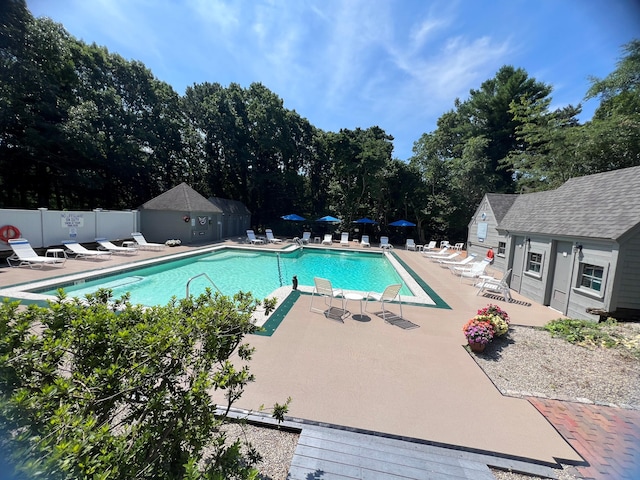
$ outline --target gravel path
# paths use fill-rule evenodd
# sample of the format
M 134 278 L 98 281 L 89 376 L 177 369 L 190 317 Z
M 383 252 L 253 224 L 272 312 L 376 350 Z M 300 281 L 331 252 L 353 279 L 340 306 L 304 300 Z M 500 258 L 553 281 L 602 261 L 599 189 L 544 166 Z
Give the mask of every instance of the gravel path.
M 640 360 L 619 350 L 580 346 L 571 344 L 560 338 L 554 338 L 546 331 L 530 327 L 512 326 L 506 338 L 495 339 L 481 355 L 474 355 L 477 363 L 503 394 L 511 396 L 535 396 L 563 400 L 580 401 L 640 410 Z M 262 480 L 285 480 L 297 444 L 297 434 L 252 426 L 245 426 L 244 434 L 257 448 L 264 458 L 259 467 Z M 640 340 L 640 324 L 619 324 L 616 328 L 636 349 Z M 533 480 L 542 478 L 497 470 L 492 471 L 497 480 Z M 567 466 L 558 475 L 559 480 L 573 480 L 581 478 L 573 473 L 571 467 Z

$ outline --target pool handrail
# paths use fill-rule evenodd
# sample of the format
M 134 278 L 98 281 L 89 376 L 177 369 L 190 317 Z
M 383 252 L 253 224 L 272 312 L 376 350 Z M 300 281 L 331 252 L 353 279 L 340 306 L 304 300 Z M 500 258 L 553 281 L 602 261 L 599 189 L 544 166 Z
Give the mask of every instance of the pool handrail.
M 217 286 L 206 273 L 203 272 L 190 278 L 187 282 L 186 287 L 186 297 L 184 298 L 189 298 L 189 286 L 192 280 L 202 276 L 206 277 L 209 281 L 219 293 L 222 293 L 220 289 Z

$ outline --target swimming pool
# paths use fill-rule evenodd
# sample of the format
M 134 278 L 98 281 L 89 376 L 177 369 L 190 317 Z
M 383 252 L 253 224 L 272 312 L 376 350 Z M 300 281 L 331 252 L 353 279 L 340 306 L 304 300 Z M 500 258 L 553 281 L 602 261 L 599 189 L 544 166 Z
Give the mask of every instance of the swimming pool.
M 186 294 L 186 287 L 189 282 L 189 294 L 197 295 L 209 287 L 215 289 L 209 278 L 223 294 L 231 295 L 239 291 L 251 292 L 257 298 L 261 299 L 269 296 L 279 287 L 291 285 L 293 275 L 297 276 L 299 287 L 313 287 L 313 277 L 322 277 L 330 280 L 334 288 L 363 291 L 383 291 L 388 284 L 404 283 L 402 277 L 386 256 L 378 252 L 353 252 L 324 249 L 299 249 L 281 252 L 234 249 L 225 249 L 181 259 L 169 261 L 92 280 L 77 280 L 72 283 L 59 284 L 37 292 L 47 295 L 55 295 L 58 288 L 63 288 L 69 296 L 82 297 L 101 288 L 110 288 L 116 298 L 128 292 L 132 302 L 148 306 L 166 304 L 172 296 L 183 298 Z M 401 291 L 402 295 L 413 296 L 413 292 L 405 285 Z

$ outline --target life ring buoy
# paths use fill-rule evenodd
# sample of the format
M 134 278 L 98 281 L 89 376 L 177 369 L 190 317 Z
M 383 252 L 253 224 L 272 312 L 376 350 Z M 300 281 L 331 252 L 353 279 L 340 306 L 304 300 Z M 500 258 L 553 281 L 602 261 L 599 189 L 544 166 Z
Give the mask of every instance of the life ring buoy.
M 20 238 L 21 234 L 19 229 L 17 227 L 10 225 L 6 225 L 0 228 L 0 239 L 3 243 L 8 244 L 8 241 L 12 239 Z

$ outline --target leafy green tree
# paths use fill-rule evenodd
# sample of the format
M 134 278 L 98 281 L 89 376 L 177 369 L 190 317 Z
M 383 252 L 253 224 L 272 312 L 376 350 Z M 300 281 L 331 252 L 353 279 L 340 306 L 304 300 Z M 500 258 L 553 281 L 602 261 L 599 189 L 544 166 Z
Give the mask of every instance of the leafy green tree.
M 550 87 L 529 77 L 524 70 L 505 65 L 496 73 L 495 77 L 483 82 L 479 90 L 471 89 L 469 98 L 465 101 L 455 100 L 454 109 L 442 115 L 438 120 L 436 130 L 422 137 L 414 146 L 414 156 L 411 161 L 418 164 L 418 169 L 426 176 L 424 181 L 432 186 L 432 200 L 426 211 L 433 220 L 432 229 L 444 235 L 461 238 L 465 236 L 467 222 L 484 194 L 489 192 L 510 193 L 515 190 L 515 170 L 508 154 L 519 147 L 519 141 L 516 134 L 520 121 L 513 117 L 510 106 L 514 100 L 517 104 L 522 97 L 537 102 L 547 97 L 551 91 Z M 435 213 L 436 206 L 442 210 L 440 214 Z M 438 175 L 437 184 L 434 179 Z
M 359 128 L 353 130 L 343 129 L 338 133 L 327 133 L 328 150 L 331 164 L 329 190 L 329 199 L 328 210 L 341 217 L 348 225 L 357 218 L 364 215 L 375 216 L 372 212 L 377 192 L 381 190 L 383 177 L 385 170 L 391 159 L 393 137 L 385 133 L 381 128 L 376 126 L 363 130 Z
M 614 114 L 631 115 L 640 115 L 640 40 L 636 39 L 623 46 L 624 55 L 613 72 L 603 79 L 591 77 L 591 86 L 588 91 L 585 98 L 590 99 L 599 97 L 601 101 L 593 120 L 603 119 Z
M 254 450 L 247 459 L 239 453 L 240 441 L 225 446 L 225 434 L 220 430 L 228 410 L 241 395 L 245 386 L 255 380 L 248 367 L 253 350 L 243 339 L 258 328 L 250 320 L 258 303 L 250 294 L 238 293 L 232 298 L 208 292 L 198 297 L 172 301 L 164 307 L 145 308 L 129 304 L 126 298 L 113 302 L 109 291 L 101 291 L 83 301 L 66 299 L 63 294 L 47 308 L 32 306 L 20 312 L 17 303 L 4 302 L 0 308 L 0 408 L 1 454 L 8 458 L 21 478 L 102 479 L 255 478 L 256 472 L 252 466 L 258 458 Z M 289 401 L 274 407 L 275 418 L 283 419 Z M 266 302 L 267 312 L 273 308 L 273 302 Z
M 592 84 L 586 95 L 586 99 L 599 98 L 601 102 L 592 120 L 581 129 L 576 144 L 576 161 L 582 168 L 583 174 L 587 174 L 640 165 L 640 40 L 633 40 L 623 47 L 624 55 L 613 72 L 603 79 L 591 78 Z
M 548 108 L 551 102 L 550 98 L 541 99 L 536 102 L 523 96 L 518 103 L 512 102 L 511 111 L 515 119 L 520 122 L 516 130 L 517 137 L 520 142 L 505 160 L 510 164 L 516 173 L 518 185 L 517 191 L 522 192 L 544 190 L 556 188 L 572 177 L 582 175 L 581 168 L 576 158 L 577 138 L 580 132 L 576 116 L 580 113 L 580 106 L 576 107 L 570 106 L 550 112 Z

